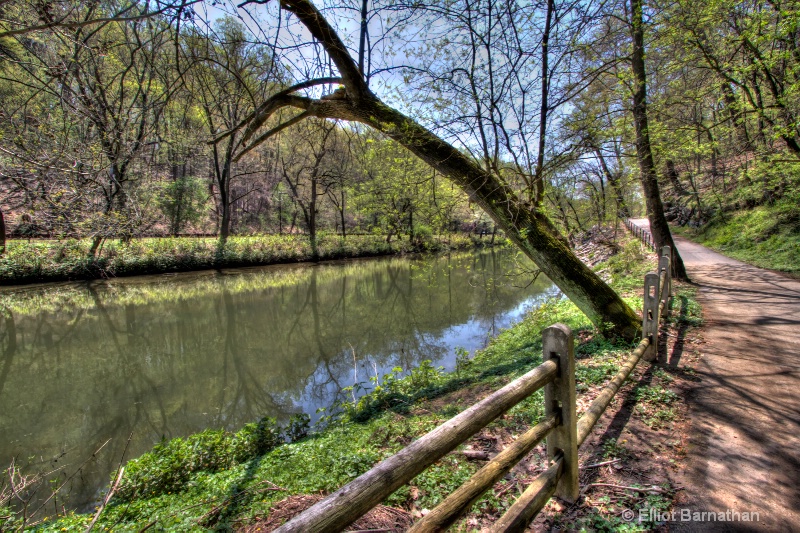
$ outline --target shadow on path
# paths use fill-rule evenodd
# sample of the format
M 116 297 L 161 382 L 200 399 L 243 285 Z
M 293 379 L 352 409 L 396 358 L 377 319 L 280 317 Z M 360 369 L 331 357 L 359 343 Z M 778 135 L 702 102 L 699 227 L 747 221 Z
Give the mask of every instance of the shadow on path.
M 698 380 L 688 396 L 692 425 L 687 468 L 684 474 L 684 503 L 676 506 L 707 513 L 758 513 L 758 522 L 729 521 L 681 522 L 670 523 L 670 529 L 676 531 L 797 531 L 800 527 L 800 351 L 800 282 L 783 275 L 738 262 L 677 236 L 676 242 L 691 278 L 696 285 L 704 316 L 702 356 L 696 368 Z M 683 347 L 679 340 L 667 363 L 669 367 L 677 367 Z

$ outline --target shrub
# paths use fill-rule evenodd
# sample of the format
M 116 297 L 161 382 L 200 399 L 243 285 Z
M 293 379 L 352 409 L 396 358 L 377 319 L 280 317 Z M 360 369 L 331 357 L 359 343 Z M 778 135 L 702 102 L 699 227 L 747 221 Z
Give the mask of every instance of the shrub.
M 149 498 L 164 494 L 183 490 L 193 474 L 197 472 L 217 472 L 262 455 L 285 441 L 284 432 L 273 418 L 264 418 L 257 423 L 248 424 L 235 434 L 222 430 L 208 430 L 183 438 L 176 438 L 158 445 L 151 451 L 127 463 L 124 477 L 116 492 L 115 499 L 119 501 L 129 501 L 137 497 Z M 296 440 L 306 435 L 300 431 L 302 417 L 292 417 L 289 433 Z

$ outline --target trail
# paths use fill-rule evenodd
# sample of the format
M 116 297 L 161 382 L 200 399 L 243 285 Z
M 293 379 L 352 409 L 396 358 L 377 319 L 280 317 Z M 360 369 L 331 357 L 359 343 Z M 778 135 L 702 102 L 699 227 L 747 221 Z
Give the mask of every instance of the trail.
M 759 522 L 670 522 L 671 531 L 800 531 L 800 282 L 778 273 L 754 267 L 729 258 L 680 237 L 674 238 L 692 282 L 697 286 L 705 320 L 702 333 L 705 342 L 697 369 L 699 381 L 688 397 L 691 421 L 691 434 L 688 449 L 688 467 L 684 473 L 685 494 L 675 507 L 701 512 L 730 513 L 758 513 Z M 667 366 L 679 364 L 680 354 L 672 353 Z M 647 219 L 634 219 L 634 223 L 649 231 Z

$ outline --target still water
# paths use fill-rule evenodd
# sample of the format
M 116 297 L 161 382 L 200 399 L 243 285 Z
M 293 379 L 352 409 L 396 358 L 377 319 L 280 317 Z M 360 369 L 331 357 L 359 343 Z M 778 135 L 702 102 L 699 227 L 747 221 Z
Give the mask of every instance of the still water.
M 544 277 L 530 284 L 529 264 L 509 250 L 405 258 L 386 258 L 143 277 L 97 282 L 0 289 L 0 468 L 13 461 L 32 470 L 58 469 L 62 481 L 90 460 L 68 483 L 68 507 L 83 509 L 91 505 L 121 460 L 139 456 L 159 441 L 212 428 L 234 429 L 267 415 L 282 419 L 303 411 L 315 419 L 317 407 L 330 407 L 344 388 L 399 366 L 407 370 L 428 359 L 450 371 L 455 365 L 456 346 L 473 352 L 556 290 Z

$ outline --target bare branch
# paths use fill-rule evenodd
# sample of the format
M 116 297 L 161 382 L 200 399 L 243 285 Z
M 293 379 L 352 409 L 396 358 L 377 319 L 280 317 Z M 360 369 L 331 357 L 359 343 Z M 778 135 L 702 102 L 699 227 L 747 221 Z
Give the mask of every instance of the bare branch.
M 247 142 L 254 132 L 263 125 L 266 121 L 278 108 L 283 106 L 274 107 L 276 100 L 281 100 L 288 96 L 292 93 L 302 89 L 320 85 L 341 83 L 342 79 L 338 77 L 327 77 L 308 80 L 301 82 L 280 91 L 269 98 L 233 128 L 219 135 L 210 141 L 208 144 L 215 144 L 231 135 L 246 125 L 249 125 L 241 142 Z
M 295 14 L 303 25 L 307 28 L 314 38 L 319 41 L 335 64 L 340 73 L 349 97 L 357 100 L 371 94 L 357 65 L 349 53 L 346 47 L 335 31 L 312 3 L 306 0 L 282 0 L 281 5 L 289 11 Z
M 235 156 L 233 160 L 234 162 L 238 162 L 243 156 L 264 142 L 271 137 L 290 126 L 297 123 L 311 115 L 309 111 L 304 111 L 291 119 L 269 130 L 261 135 L 248 146 Z

